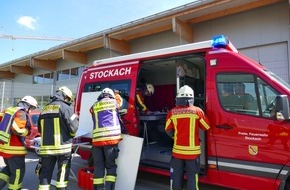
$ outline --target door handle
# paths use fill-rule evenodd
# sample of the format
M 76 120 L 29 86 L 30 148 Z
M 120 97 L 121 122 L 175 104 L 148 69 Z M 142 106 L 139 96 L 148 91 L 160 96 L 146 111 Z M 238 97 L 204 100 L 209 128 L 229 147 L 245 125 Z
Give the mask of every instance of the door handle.
M 228 125 L 217 125 L 216 128 L 228 130 L 233 129 L 233 127 Z

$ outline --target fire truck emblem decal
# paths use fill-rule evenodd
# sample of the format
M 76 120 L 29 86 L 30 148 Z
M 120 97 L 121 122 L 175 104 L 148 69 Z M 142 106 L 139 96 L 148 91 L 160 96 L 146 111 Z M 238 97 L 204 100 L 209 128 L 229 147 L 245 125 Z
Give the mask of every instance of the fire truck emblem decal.
M 258 153 L 258 146 L 253 145 L 249 145 L 248 148 L 249 154 L 252 155 L 257 155 Z

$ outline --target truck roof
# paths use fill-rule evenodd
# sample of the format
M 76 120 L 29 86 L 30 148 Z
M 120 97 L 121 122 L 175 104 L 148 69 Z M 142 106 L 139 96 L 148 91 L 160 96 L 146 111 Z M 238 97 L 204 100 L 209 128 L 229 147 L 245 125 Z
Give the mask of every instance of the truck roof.
M 152 57 L 158 57 L 158 56 L 171 54 L 190 51 L 202 49 L 211 48 L 212 46 L 212 40 L 207 40 L 209 41 L 205 41 L 193 43 L 182 45 L 165 48 L 154 50 L 137 53 L 126 55 L 109 58 L 98 60 L 94 61 L 93 66 L 97 66 L 108 63 L 118 62 L 132 60 L 136 60 L 136 59 L 140 60 Z

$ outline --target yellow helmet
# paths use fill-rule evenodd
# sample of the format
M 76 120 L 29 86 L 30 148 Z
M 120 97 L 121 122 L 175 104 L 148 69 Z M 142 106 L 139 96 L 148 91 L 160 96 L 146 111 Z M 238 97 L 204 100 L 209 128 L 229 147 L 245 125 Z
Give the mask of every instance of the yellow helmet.
M 184 86 L 180 88 L 176 97 L 177 98 L 184 98 L 182 97 L 189 98 L 194 98 L 194 92 L 191 87 L 187 86 L 189 85 L 184 85 Z
M 73 99 L 73 95 L 71 90 L 65 86 L 61 86 L 63 87 L 58 88 L 58 90 L 63 92 L 70 100 L 71 102 Z

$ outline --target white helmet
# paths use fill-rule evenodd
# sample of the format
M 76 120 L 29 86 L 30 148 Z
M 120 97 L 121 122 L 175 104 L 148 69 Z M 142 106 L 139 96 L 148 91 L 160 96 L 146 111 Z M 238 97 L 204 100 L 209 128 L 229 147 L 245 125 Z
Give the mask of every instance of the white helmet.
M 37 108 L 38 107 L 38 103 L 36 99 L 31 96 L 24 96 L 21 100 L 22 102 L 26 102 L 27 103 L 31 106 Z
M 180 88 L 176 97 L 177 98 L 184 98 L 182 97 L 190 98 L 194 98 L 194 92 L 191 87 L 187 86 L 189 85 L 184 85 L 184 86 Z
M 148 83 L 146 83 L 146 87 L 147 91 L 151 94 L 149 95 L 153 95 L 154 93 L 154 86 L 152 84 Z
M 113 90 L 112 90 L 109 88 L 104 88 L 102 91 L 102 93 L 106 94 L 110 94 L 111 96 L 115 98 L 115 96 Z
M 71 102 L 73 99 L 73 95 L 70 89 L 65 86 L 61 86 L 63 87 L 58 88 L 58 90 L 63 92 L 69 99 L 70 97 Z

